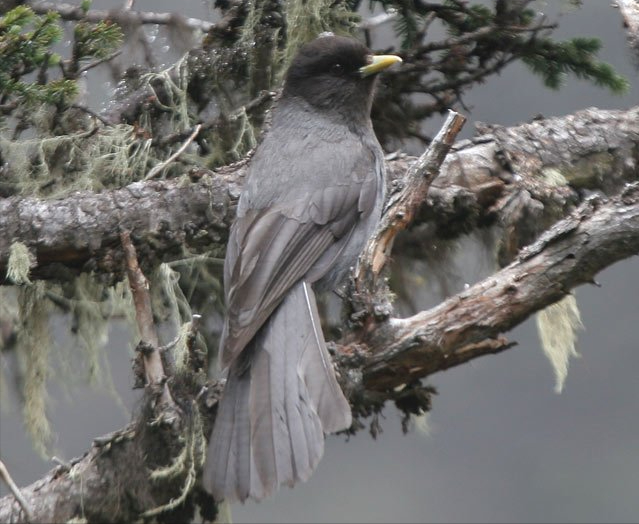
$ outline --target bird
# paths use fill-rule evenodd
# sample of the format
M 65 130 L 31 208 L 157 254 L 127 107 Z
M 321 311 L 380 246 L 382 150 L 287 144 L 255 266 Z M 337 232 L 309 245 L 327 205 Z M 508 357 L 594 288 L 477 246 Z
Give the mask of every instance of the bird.
M 224 265 L 225 318 L 220 343 L 219 360 L 227 375 L 212 431 L 203 472 L 203 487 L 218 501 L 262 500 L 284 485 L 291 486 L 309 479 L 323 454 L 325 435 L 349 428 L 352 422 L 351 408 L 338 383 L 322 330 L 314 293 L 335 290 L 349 272 L 380 219 L 385 193 L 384 156 L 370 119 L 377 73 L 402 60 L 396 55 L 375 55 L 355 38 L 324 34 L 299 48 L 286 73 L 281 95 L 272 114 L 271 125 L 253 154 L 230 231 Z

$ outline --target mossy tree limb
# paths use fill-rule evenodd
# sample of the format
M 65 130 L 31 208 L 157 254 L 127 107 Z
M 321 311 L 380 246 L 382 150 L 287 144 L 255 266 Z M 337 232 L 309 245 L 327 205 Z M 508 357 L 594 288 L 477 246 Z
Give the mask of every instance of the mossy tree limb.
M 448 156 L 415 221 L 435 225 L 432 234 L 449 238 L 472 230 L 483 224 L 497 222 L 504 231 L 500 254 L 501 265 L 507 264 L 519 249 L 531 241 L 544 229 L 573 209 L 583 198 L 583 188 L 602 190 L 605 194 L 613 194 L 629 181 L 636 180 L 639 161 L 639 106 L 625 111 L 586 110 L 565 117 L 548 119 L 510 128 L 484 127 L 475 139 L 459 144 Z M 34 278 L 60 278 L 60 264 L 74 272 L 88 269 L 120 277 L 123 266 L 119 244 L 119 228 L 127 229 L 144 248 L 139 254 L 142 267 L 183 257 L 185 251 L 223 258 L 229 228 L 246 169 L 246 163 L 239 163 L 212 172 L 202 171 L 192 173 L 190 179 L 138 182 L 124 188 L 100 193 L 76 192 L 63 199 L 53 200 L 14 197 L 0 200 L 0 274 L 5 277 L 12 239 L 19 238 L 36 258 L 30 276 Z M 411 157 L 388 161 L 389 174 L 399 188 L 404 173 L 411 163 Z

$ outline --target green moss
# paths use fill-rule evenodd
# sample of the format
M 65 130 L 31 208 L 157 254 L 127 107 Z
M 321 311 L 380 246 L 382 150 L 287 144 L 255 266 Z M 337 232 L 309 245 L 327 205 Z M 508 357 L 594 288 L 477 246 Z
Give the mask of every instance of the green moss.
M 0 135 L 0 154 L 10 168 L 6 183 L 12 184 L 18 194 L 45 197 L 60 197 L 77 190 L 87 190 L 98 191 L 106 188 L 121 187 L 142 178 L 150 165 L 158 161 L 153 155 L 151 140 L 137 137 L 132 126 L 118 125 L 100 129 L 96 132 L 71 134 L 60 136 L 22 140 L 10 140 Z
M 26 284 L 30 284 L 29 274 L 33 259 L 27 247 L 24 243 L 15 241 L 11 244 L 9 258 L 7 264 L 7 279 L 17 285 Z
M 603 178 L 614 169 L 614 156 L 607 152 L 598 152 L 586 156 L 580 159 L 571 165 L 562 167 L 562 172 L 568 183 L 574 187 L 581 188 L 588 188 L 592 189 L 601 187 Z
M 24 374 L 24 396 L 23 417 L 26 428 L 32 439 L 35 449 L 43 458 L 47 457 L 47 447 L 50 442 L 52 433 L 50 423 L 46 413 L 47 397 L 47 381 L 49 374 L 48 355 L 51 343 L 49 335 L 49 304 L 44 298 L 44 282 L 37 282 L 20 288 L 18 300 L 20 328 L 18 334 L 18 348 Z

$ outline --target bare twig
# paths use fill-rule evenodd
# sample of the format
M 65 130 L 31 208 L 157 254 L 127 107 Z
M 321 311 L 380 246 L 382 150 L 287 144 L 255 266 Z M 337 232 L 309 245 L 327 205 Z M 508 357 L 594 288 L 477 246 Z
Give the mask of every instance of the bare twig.
M 127 274 L 135 308 L 137 324 L 142 341 L 151 346 L 151 350 L 143 352 L 143 356 L 146 385 L 152 388 L 158 386 L 162 388 L 159 397 L 161 405 L 170 405 L 174 403 L 167 385 L 160 353 L 158 350 L 159 342 L 153 319 L 148 282 L 141 270 L 138 263 L 136 250 L 131 240 L 130 231 L 121 231 L 120 238 L 125 257 Z
M 95 23 L 123 16 L 129 22 L 133 24 L 147 24 L 170 25 L 175 24 L 179 18 L 181 24 L 190 29 L 204 32 L 208 32 L 216 24 L 195 18 L 181 18 L 174 13 L 165 13 L 145 12 L 130 10 L 96 10 L 92 9 L 85 11 L 79 6 L 70 4 L 44 1 L 34 1 L 29 3 L 30 7 L 38 14 L 45 14 L 50 11 L 58 13 L 63 20 L 83 20 Z
M 70 107 L 77 109 L 86 113 L 92 117 L 100 121 L 103 125 L 108 126 L 112 125 L 111 124 L 111 123 L 101 116 L 90 109 L 82 105 L 76 104 L 72 104 Z
M 0 460 L 0 477 L 5 483 L 15 498 L 22 508 L 29 523 L 32 519 L 32 512 L 30 507 L 28 503 L 22 495 L 22 493 L 13 480 L 6 467 L 2 460 Z
M 375 281 L 389 257 L 395 237 L 398 233 L 409 225 L 418 208 L 425 199 L 430 184 L 438 174 L 440 168 L 456 137 L 466 120 L 461 114 L 449 110 L 449 115 L 442 128 L 428 148 L 411 167 L 406 176 L 404 187 L 398 192 L 391 196 L 386 206 L 382 220 L 375 234 L 369 241 L 359 261 L 355 276 L 356 289 L 360 290 L 370 287 L 371 281 Z
M 192 142 L 196 137 L 202 128 L 202 124 L 197 124 L 191 134 L 188 138 L 176 152 L 172 154 L 169 158 L 153 167 L 145 177 L 144 180 L 150 180 L 156 176 L 168 165 L 180 156 Z
M 422 54 L 434 51 L 448 49 L 461 45 L 480 40 L 490 35 L 494 35 L 497 30 L 515 33 L 517 34 L 534 33 L 544 30 L 550 30 L 558 28 L 558 24 L 555 23 L 551 24 L 542 24 L 531 27 L 509 26 L 504 27 L 484 26 L 472 32 L 456 37 L 452 37 L 442 40 L 422 45 L 417 49 L 415 54 Z

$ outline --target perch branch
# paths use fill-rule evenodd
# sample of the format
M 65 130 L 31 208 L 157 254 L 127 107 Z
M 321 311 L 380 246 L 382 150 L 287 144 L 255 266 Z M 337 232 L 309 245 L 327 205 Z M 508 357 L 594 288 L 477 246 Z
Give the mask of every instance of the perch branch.
M 441 234 L 450 238 L 496 220 L 517 230 L 517 222 L 509 217 L 526 206 L 537 208 L 545 206 L 560 213 L 555 219 L 570 212 L 583 198 L 583 187 L 599 190 L 607 194 L 616 194 L 626 182 L 638 180 L 636 153 L 639 147 L 639 106 L 623 111 L 589 109 L 567 116 L 540 120 L 514 127 L 484 126 L 473 140 L 457 144 L 448 155 L 419 212 L 418 223 L 432 225 L 433 235 Z M 122 267 L 119 228 L 130 230 L 136 238 L 144 239 L 145 251 L 138 256 L 171 262 L 171 252 L 182 252 L 184 246 L 191 252 L 223 258 L 229 228 L 246 171 L 247 162 L 241 162 L 213 171 L 201 170 L 191 174 L 195 183 L 185 184 L 183 179 L 176 180 L 137 182 L 121 189 L 74 192 L 60 199 L 43 199 L 16 196 L 0 199 L 0 280 L 4 280 L 12 241 L 19 238 L 35 257 L 30 278 L 60 278 L 64 273 L 84 270 L 119 275 Z M 401 157 L 387 163 L 387 173 L 392 180 L 402 180 L 414 159 L 410 157 Z M 419 243 L 428 243 L 424 232 L 416 232 Z M 519 195 L 521 202 L 512 208 Z M 527 220 L 525 226 L 536 225 Z
M 491 276 L 434 307 L 405 319 L 391 318 L 371 330 L 364 341 L 372 353 L 363 366 L 363 381 L 366 388 L 377 390 L 390 389 L 481 356 L 507 349 L 508 343 L 499 336 L 522 322 L 532 314 L 559 300 L 580 284 L 593 282 L 597 273 L 615 262 L 639 253 L 639 183 L 629 184 L 621 194 L 608 200 L 594 197 L 585 202 L 572 214 L 549 229 L 534 243 L 523 249 L 511 264 Z

